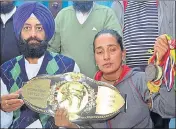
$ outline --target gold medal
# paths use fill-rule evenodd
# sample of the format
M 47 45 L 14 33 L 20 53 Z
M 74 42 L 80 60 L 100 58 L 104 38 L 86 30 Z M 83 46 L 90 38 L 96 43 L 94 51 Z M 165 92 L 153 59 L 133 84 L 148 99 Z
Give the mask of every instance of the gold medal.
M 154 80 L 155 81 L 161 80 L 163 73 L 162 67 L 161 67 L 157 65 L 156 66 L 157 71 L 156 76 Z
M 148 81 L 147 85 L 150 92 L 150 94 L 156 93 L 159 92 L 160 88 L 160 86 L 158 85 L 153 84 L 155 83 L 149 82 Z

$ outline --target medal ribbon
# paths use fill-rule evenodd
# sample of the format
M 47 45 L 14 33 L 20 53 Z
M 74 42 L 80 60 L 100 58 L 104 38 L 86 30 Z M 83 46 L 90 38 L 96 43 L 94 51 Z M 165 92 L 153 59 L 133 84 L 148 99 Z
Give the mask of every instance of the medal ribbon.
M 175 63 L 173 58 L 171 57 L 173 56 L 168 56 L 165 64 L 164 65 L 164 81 L 167 89 L 169 92 L 172 88 L 174 84 L 174 65 Z
M 171 47 L 167 52 L 166 54 L 160 62 L 158 62 L 156 58 L 157 56 L 156 54 L 152 54 L 154 55 L 149 59 L 148 63 L 150 64 L 151 63 L 157 65 L 158 65 L 163 68 L 164 73 L 163 74 L 164 78 L 164 82 L 168 91 L 170 91 L 172 88 L 174 84 L 174 66 L 175 62 L 173 58 L 170 53 Z M 173 49 L 175 50 L 175 40 L 172 40 L 172 43 L 170 37 L 166 36 L 169 41 L 172 48 Z

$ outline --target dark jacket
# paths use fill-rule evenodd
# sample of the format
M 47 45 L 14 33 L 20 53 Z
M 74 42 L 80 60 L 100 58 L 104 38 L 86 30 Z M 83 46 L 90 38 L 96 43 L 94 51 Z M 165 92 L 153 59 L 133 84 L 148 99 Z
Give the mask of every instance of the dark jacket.
M 1 55 L 0 65 L 1 65 L 5 62 L 19 55 L 20 55 L 20 53 L 18 45 L 18 41 L 15 35 L 13 27 L 13 17 L 12 17 L 6 22 L 5 26 L 3 23 L 0 17 L 0 23 L 1 29 L 0 34 L 1 32 L 1 46 L 0 49 L 1 47 L 0 51 Z

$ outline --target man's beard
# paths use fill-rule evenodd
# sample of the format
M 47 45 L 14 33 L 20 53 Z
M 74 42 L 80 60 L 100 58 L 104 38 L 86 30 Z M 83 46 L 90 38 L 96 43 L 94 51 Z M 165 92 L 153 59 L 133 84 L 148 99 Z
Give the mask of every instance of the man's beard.
M 37 38 L 29 38 L 26 40 L 20 39 L 20 44 L 19 46 L 21 54 L 25 56 L 25 58 L 39 58 L 44 55 L 44 52 L 45 54 L 47 48 L 48 42 L 44 40 L 43 41 Z M 38 41 L 36 42 L 28 43 L 32 40 Z
M 10 12 L 14 9 L 15 6 L 14 6 L 13 2 L 11 2 L 3 3 L 1 0 L 0 5 L 1 8 L 0 11 L 1 14 L 6 14 Z
M 73 8 L 77 11 L 79 11 L 83 13 L 89 12 L 93 6 L 93 1 L 73 1 Z

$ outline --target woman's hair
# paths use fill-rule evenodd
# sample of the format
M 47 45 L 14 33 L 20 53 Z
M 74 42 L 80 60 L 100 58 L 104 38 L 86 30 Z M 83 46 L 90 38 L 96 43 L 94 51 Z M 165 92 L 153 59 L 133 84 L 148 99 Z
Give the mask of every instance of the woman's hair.
M 95 35 L 93 43 L 93 49 L 95 53 L 95 41 L 97 38 L 98 37 L 103 34 L 111 34 L 115 39 L 116 37 L 116 42 L 119 44 L 122 51 L 124 50 L 122 41 L 122 37 L 119 35 L 117 31 L 110 29 L 104 29 L 102 30 Z

